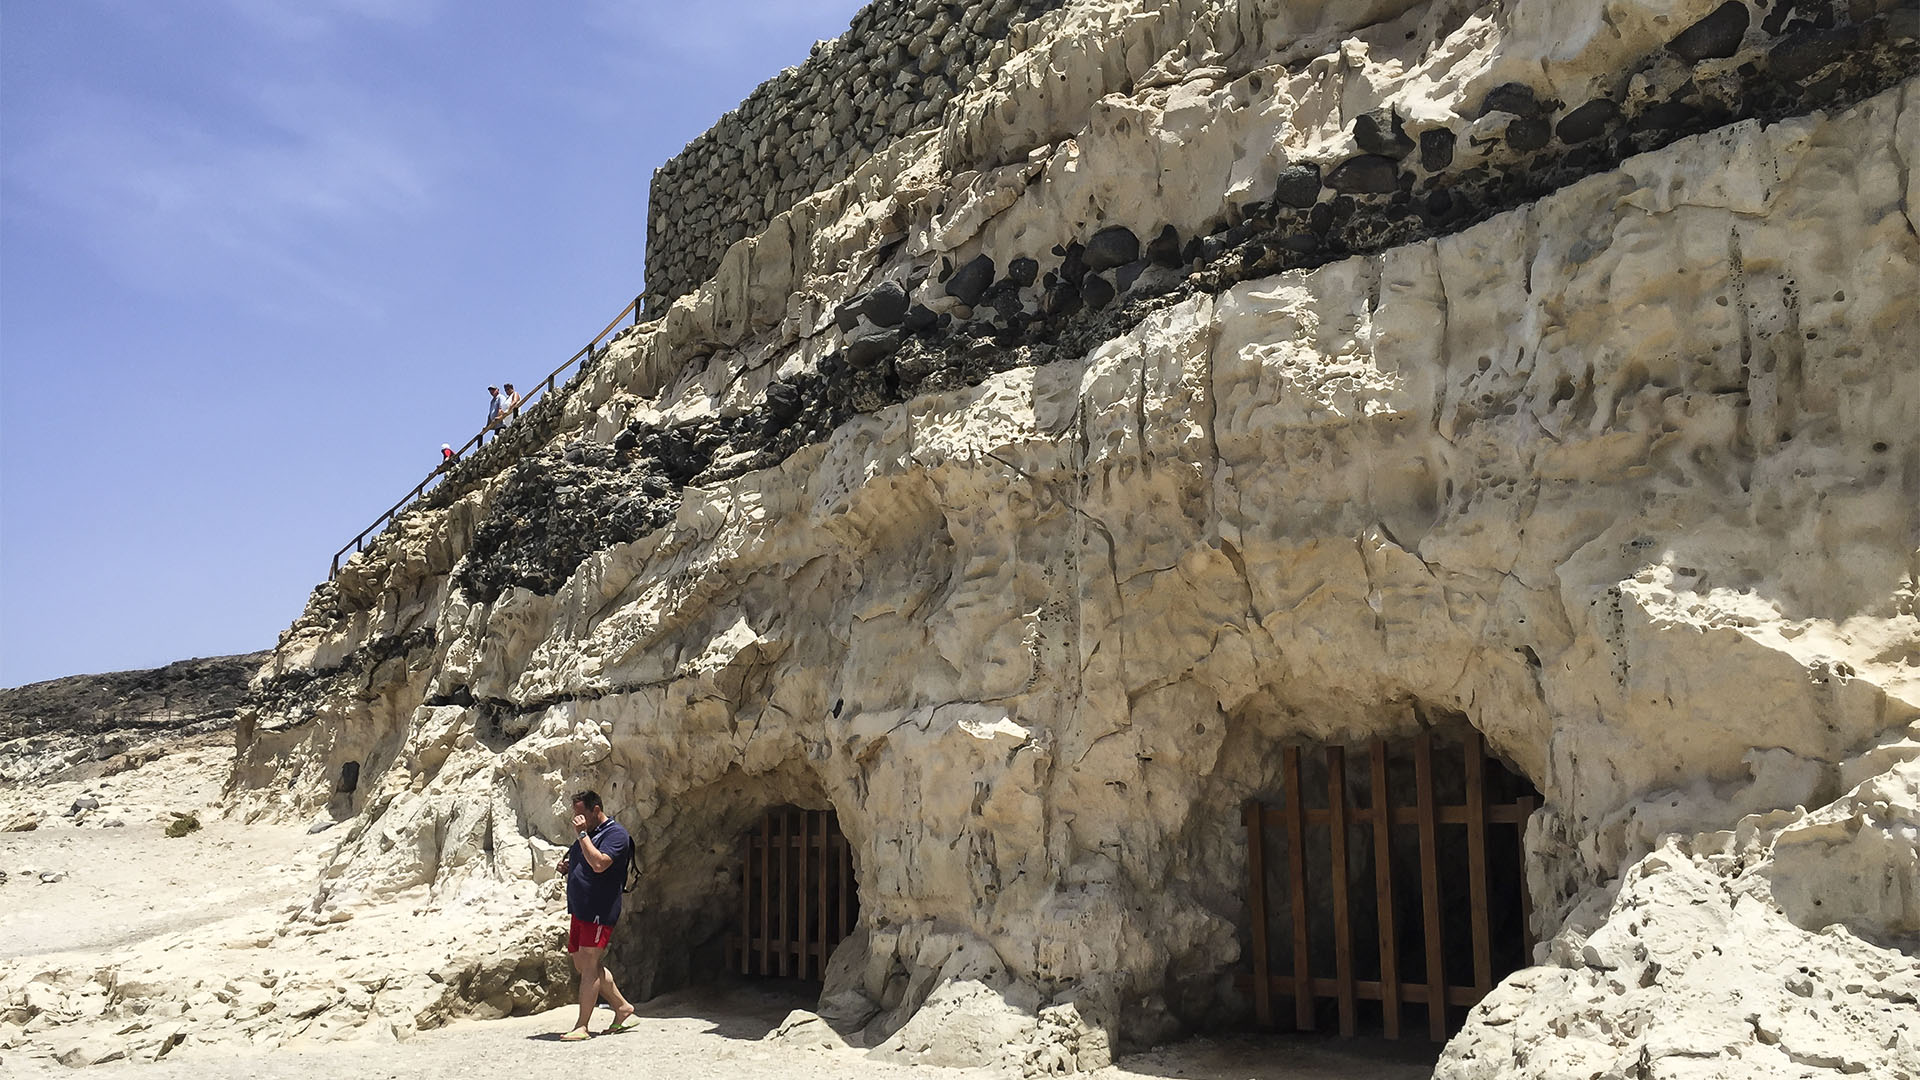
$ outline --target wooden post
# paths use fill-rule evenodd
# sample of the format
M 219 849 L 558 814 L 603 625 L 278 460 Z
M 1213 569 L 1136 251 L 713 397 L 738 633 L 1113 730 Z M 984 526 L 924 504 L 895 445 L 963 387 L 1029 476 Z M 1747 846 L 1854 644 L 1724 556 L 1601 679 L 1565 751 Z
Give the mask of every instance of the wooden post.
M 740 974 L 750 975 L 750 953 L 752 941 L 751 912 L 751 900 L 753 840 L 750 829 L 743 838 L 744 851 L 742 869 L 739 947 Z
M 773 974 L 771 948 L 774 922 L 772 912 L 771 899 L 772 813 L 763 815 L 761 826 L 761 854 L 760 897 L 761 901 L 760 974 L 764 976 Z
M 1305 885 L 1305 831 L 1299 747 L 1290 746 L 1282 750 L 1286 805 L 1285 810 L 1289 844 L 1289 861 L 1293 932 L 1294 1001 L 1296 1029 L 1304 1031 L 1314 1030 L 1314 1001 L 1310 961 L 1310 939 L 1308 917 L 1308 897 Z
M 1256 800 L 1248 800 L 1243 807 L 1243 816 L 1247 832 L 1249 897 L 1252 926 L 1252 948 L 1254 955 L 1254 998 L 1257 1020 L 1263 1026 L 1271 1026 L 1273 1022 L 1271 1000 L 1264 861 L 1263 806 Z
M 830 931 L 828 909 L 828 880 L 831 867 L 829 845 L 830 830 L 834 815 L 830 811 L 820 813 L 818 872 L 817 878 L 818 948 L 818 968 L 820 977 L 824 982 L 825 968 L 831 953 L 833 940 Z
M 1476 1000 L 1490 992 L 1492 985 L 1492 969 L 1486 864 L 1486 815 L 1484 777 L 1484 750 L 1481 735 L 1476 731 L 1469 734 L 1463 744 L 1468 851 L 1468 870 L 1470 881 L 1470 910 L 1473 946 L 1474 988 Z
M 774 892 L 779 904 L 779 927 L 777 965 L 777 975 L 784 977 L 788 975 L 790 943 L 790 912 L 789 893 L 791 882 L 789 871 L 789 814 L 782 810 L 778 815 L 779 877 Z
M 1519 896 L 1523 950 L 1523 966 L 1533 965 L 1533 941 L 1531 925 L 1531 900 L 1528 882 L 1525 836 L 1528 821 L 1537 804 L 1535 797 L 1527 796 L 1515 800 L 1519 818 L 1517 825 L 1519 862 Z
M 810 954 L 809 913 L 809 901 L 813 883 L 810 877 L 812 822 L 818 813 L 810 811 L 802 811 L 800 815 L 800 846 L 798 856 L 798 954 L 797 976 L 804 981 L 808 976 Z
M 1332 887 L 1339 1031 L 1343 1037 L 1353 1037 L 1357 1028 L 1349 902 L 1344 746 L 1328 745 L 1325 752 L 1329 803 L 1332 868 Z
M 1380 962 L 1381 997 L 1384 1033 L 1388 1039 L 1400 1038 L 1400 987 L 1397 968 L 1397 939 L 1393 898 L 1391 858 L 1391 801 L 1389 797 L 1387 744 L 1384 739 L 1375 739 L 1371 746 L 1372 805 Z
M 851 874 L 850 841 L 842 831 L 840 838 L 838 862 L 839 870 L 839 885 L 838 912 L 841 940 L 852 933 L 852 927 L 849 900 L 852 889 Z
M 1437 824 L 1432 771 L 1432 736 L 1424 732 L 1416 738 L 1415 757 L 1417 799 L 1418 806 L 1427 985 L 1427 1003 L 1430 1037 L 1438 1043 L 1446 1038 L 1446 999 L 1437 858 Z

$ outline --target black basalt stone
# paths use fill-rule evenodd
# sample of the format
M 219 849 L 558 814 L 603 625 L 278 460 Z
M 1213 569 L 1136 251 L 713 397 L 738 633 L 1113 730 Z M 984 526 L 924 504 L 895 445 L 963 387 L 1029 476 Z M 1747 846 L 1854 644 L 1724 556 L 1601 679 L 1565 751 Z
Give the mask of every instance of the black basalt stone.
M 1599 98 L 1580 105 L 1560 120 L 1555 130 L 1560 140 L 1570 145 L 1586 142 L 1604 134 L 1619 116 L 1618 106 L 1609 99 Z
M 1539 100 L 1533 88 L 1523 83 L 1511 82 L 1492 88 L 1484 98 L 1479 111 L 1479 116 L 1483 117 L 1494 111 L 1499 111 L 1522 117 L 1538 117 L 1546 115 L 1547 110 Z
M 1082 299 L 1077 289 L 1070 283 L 1063 281 L 1057 281 L 1044 292 L 1042 300 L 1042 312 L 1051 319 L 1071 315 L 1081 307 Z
M 1812 30 L 1790 34 L 1773 46 L 1768 55 L 1769 67 L 1777 77 L 1793 81 L 1804 80 L 1831 64 L 1844 58 L 1857 45 L 1858 33 L 1855 27 L 1848 26 L 1830 30 Z
M 1349 159 L 1338 166 L 1327 176 L 1326 185 L 1336 191 L 1351 194 L 1385 194 L 1393 192 L 1397 185 L 1397 167 L 1392 159 L 1378 155 L 1361 155 Z
M 1058 269 L 1060 279 L 1069 282 L 1076 282 L 1085 273 L 1084 257 L 1085 247 L 1076 241 L 1067 245 L 1061 252 L 1063 259 Z
M 1690 64 L 1706 59 L 1730 57 L 1736 53 L 1750 24 L 1751 17 L 1747 6 L 1739 0 L 1728 0 L 1712 12 L 1691 25 L 1668 43 L 1668 49 L 1680 59 Z
M 1080 295 L 1088 307 L 1095 310 L 1103 308 L 1113 301 L 1116 294 L 1113 285 L 1098 273 L 1090 272 L 1081 280 Z
M 1083 257 L 1083 264 L 1087 270 L 1098 272 L 1107 270 L 1133 261 L 1139 257 L 1139 242 L 1132 230 L 1124 225 L 1112 225 L 1099 230 L 1088 240 Z
M 1115 272 L 1115 288 L 1122 295 L 1132 288 L 1146 268 L 1148 264 L 1146 260 L 1137 260 L 1118 268 Z
M 902 334 L 898 329 L 864 326 L 848 333 L 843 354 L 846 363 L 855 370 L 867 368 L 899 348 L 902 341 Z
M 938 322 L 938 314 L 921 304 L 913 304 L 905 315 L 902 326 L 908 331 L 914 333 L 923 333 L 934 328 Z
M 1181 248 L 1178 231 L 1172 224 L 1165 226 L 1147 246 L 1145 252 L 1146 258 L 1155 265 L 1172 268 L 1182 265 Z
M 867 294 L 862 304 L 862 313 L 877 326 L 887 327 L 896 326 L 902 322 L 908 309 L 909 301 L 905 290 L 898 282 L 884 281 Z
M 1674 132 L 1687 130 L 1695 124 L 1700 114 L 1696 107 L 1682 102 L 1669 101 L 1648 107 L 1632 119 L 1631 128 L 1637 132 Z
M 1511 122 L 1506 129 L 1505 137 L 1508 145 L 1515 150 L 1525 152 L 1538 150 L 1546 146 L 1552 137 L 1552 127 L 1544 117 L 1521 117 Z
M 802 404 L 801 392 L 789 382 L 775 382 L 768 386 L 765 396 L 766 406 L 770 415 L 777 419 L 783 420 L 788 419 L 798 414 Z
M 862 297 L 854 297 L 835 308 L 835 316 L 836 324 L 843 333 L 852 332 L 859 324 L 859 318 Z
M 1444 170 L 1452 163 L 1456 144 L 1456 136 L 1450 129 L 1438 128 L 1421 132 L 1419 140 L 1421 166 L 1429 172 L 1438 172 Z
M 1312 206 L 1318 199 L 1322 183 L 1321 169 L 1317 164 L 1295 164 L 1282 169 L 1276 182 L 1275 199 L 1278 203 L 1300 209 Z
M 1352 127 L 1356 145 L 1364 152 L 1399 159 L 1411 152 L 1415 144 L 1404 132 L 1400 118 L 1389 108 L 1380 108 L 1356 118 Z
M 982 254 L 960 267 L 946 282 L 946 292 L 968 306 L 976 305 L 994 280 L 995 264 L 991 257 Z
M 1008 266 L 1008 279 L 1022 287 L 1031 286 L 1037 279 L 1039 272 L 1039 263 L 1033 258 L 1023 256 L 1013 259 Z
M 1004 279 L 989 290 L 985 300 L 1003 323 L 1013 323 L 1022 312 L 1024 306 L 1019 294 L 1021 287 L 1010 278 Z

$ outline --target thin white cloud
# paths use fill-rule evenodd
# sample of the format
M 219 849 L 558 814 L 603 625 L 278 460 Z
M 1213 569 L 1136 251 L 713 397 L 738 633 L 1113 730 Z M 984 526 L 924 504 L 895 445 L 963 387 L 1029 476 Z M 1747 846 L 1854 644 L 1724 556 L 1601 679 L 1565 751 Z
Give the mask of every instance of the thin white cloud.
M 16 226 L 52 229 L 80 239 L 123 277 L 150 291 L 169 293 L 212 291 L 273 308 L 280 293 L 296 289 L 310 294 L 287 309 L 304 310 L 314 298 L 370 311 L 375 303 L 340 266 L 340 252 L 348 240 L 429 205 L 444 149 L 424 116 L 355 88 L 317 81 L 257 85 L 216 121 L 136 98 L 73 90 L 11 130 L 4 177 L 10 194 L 5 210 Z

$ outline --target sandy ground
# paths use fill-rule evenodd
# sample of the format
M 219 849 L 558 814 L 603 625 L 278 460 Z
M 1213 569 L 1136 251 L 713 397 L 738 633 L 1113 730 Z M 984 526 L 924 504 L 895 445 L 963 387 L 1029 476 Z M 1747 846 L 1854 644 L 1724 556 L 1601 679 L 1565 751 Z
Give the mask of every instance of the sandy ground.
M 0 789 L 0 823 L 29 811 L 41 817 L 37 830 L 0 834 L 0 982 L 10 973 L 186 970 L 217 987 L 223 980 L 258 978 L 264 961 L 316 983 L 364 977 L 368 964 L 408 965 L 407 956 L 364 948 L 403 935 L 428 952 L 449 947 L 462 931 L 404 910 L 369 912 L 341 927 L 298 927 L 290 937 L 288 913 L 308 897 L 330 838 L 296 825 L 246 825 L 220 818 L 220 789 L 232 756 L 223 738 L 192 744 L 131 772 Z M 639 1030 L 576 1045 L 554 1041 L 571 1024 L 571 1009 L 495 1020 L 458 1020 L 400 1041 L 380 1026 L 282 1039 L 238 1034 L 216 1041 L 187 1040 L 159 1061 L 116 1060 L 88 1067 L 86 1075 L 104 1078 L 357 1077 L 430 1080 L 476 1075 L 543 1075 L 556 1070 L 647 1078 L 992 1077 L 1004 1072 L 920 1067 L 871 1060 L 860 1050 L 803 1046 L 767 1038 L 791 1011 L 815 1004 L 805 988 L 794 984 L 736 982 L 669 994 L 642 1005 Z M 1424 1043 L 1358 1044 L 1325 1038 L 1244 1035 L 1190 1040 L 1130 1057 L 1093 1075 L 1103 1078 L 1410 1080 L 1429 1075 L 1437 1049 Z M 6 1048 L 7 1025 L 0 1023 L 0 1076 L 72 1075 L 34 1046 Z M 196 812 L 204 828 L 185 837 L 167 838 L 163 829 L 180 812 Z M 41 1034 L 73 1043 L 88 1026 L 84 1019 Z M 83 794 L 100 800 L 100 808 L 71 818 L 64 812 Z M 42 883 L 41 872 L 64 873 L 62 880 Z
M 460 1021 L 400 1043 L 343 1042 L 290 1046 L 273 1051 L 210 1052 L 148 1064 L 116 1062 L 88 1068 L 87 1077 L 174 1080 L 256 1077 L 268 1080 L 314 1076 L 400 1080 L 451 1080 L 470 1076 L 615 1075 L 652 1080 L 777 1080 L 840 1077 L 917 1077 L 923 1080 L 970 1080 L 1008 1075 L 984 1069 L 952 1069 L 890 1064 L 869 1059 L 863 1051 L 797 1047 L 763 1040 L 793 1008 L 805 1008 L 813 1002 L 800 991 L 736 986 L 666 995 L 640 1007 L 643 1025 L 634 1031 L 574 1045 L 555 1041 L 573 1019 L 573 1009 L 488 1021 Z M 1174 1077 L 1196 1080 L 1280 1080 L 1414 1080 L 1430 1075 L 1435 1051 L 1416 1043 L 1387 1047 L 1354 1047 L 1328 1039 L 1237 1036 L 1191 1040 L 1124 1059 L 1120 1064 L 1087 1075 L 1104 1080 Z M 10 1076 L 70 1076 L 74 1071 L 53 1063 L 10 1061 L 0 1054 L 0 1070 Z M 597 1029 L 611 1019 L 604 1007 L 594 1023 Z

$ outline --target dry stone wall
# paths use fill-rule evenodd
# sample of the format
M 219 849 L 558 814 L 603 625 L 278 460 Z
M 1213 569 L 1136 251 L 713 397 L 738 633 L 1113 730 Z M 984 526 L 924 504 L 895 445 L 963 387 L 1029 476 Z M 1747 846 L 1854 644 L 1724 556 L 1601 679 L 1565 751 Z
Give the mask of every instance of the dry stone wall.
M 837 181 L 895 139 L 938 122 L 956 94 L 1009 50 L 998 47 L 1016 25 L 1061 5 L 1065 0 L 878 0 L 862 10 L 842 37 L 817 44 L 810 59 L 761 85 L 748 98 L 654 173 L 649 198 L 645 308 L 655 318 L 674 300 L 710 277 L 729 245 L 762 231 L 771 218 L 805 197 Z

